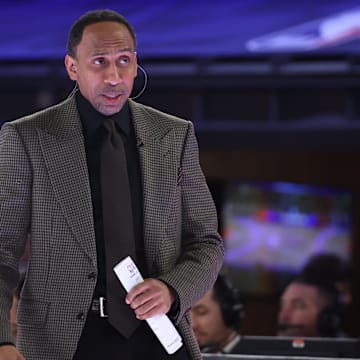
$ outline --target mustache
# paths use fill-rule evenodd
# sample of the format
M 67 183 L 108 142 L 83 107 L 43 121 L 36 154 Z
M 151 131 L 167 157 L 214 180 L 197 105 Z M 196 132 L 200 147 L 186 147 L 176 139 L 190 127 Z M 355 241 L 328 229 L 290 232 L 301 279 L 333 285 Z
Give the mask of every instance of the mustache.
M 103 93 L 125 93 L 126 91 L 126 90 L 123 86 L 119 85 L 113 85 L 115 86 L 108 85 L 104 87 L 98 92 Z

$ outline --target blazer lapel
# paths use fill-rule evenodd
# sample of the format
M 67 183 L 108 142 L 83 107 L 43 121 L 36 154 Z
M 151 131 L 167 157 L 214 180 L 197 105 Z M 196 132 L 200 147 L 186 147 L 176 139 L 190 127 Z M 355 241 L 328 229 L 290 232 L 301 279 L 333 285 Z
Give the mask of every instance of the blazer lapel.
M 171 200 L 178 174 L 177 164 L 180 162 L 176 159 L 176 153 L 173 148 L 175 143 L 175 134 L 173 130 L 165 127 L 160 123 L 156 126 L 153 121 L 149 121 L 148 115 L 140 105 L 130 101 L 130 107 L 132 112 L 139 151 L 140 164 L 142 172 L 143 194 L 144 204 L 143 208 L 144 224 L 144 243 L 148 269 L 151 271 L 153 265 L 156 260 L 156 256 L 163 237 L 161 237 L 161 230 L 164 226 L 164 222 L 168 217 L 171 207 Z
M 94 228 L 91 194 L 87 168 L 85 148 L 80 119 L 76 107 L 75 99 L 74 97 L 59 105 L 57 114 L 51 123 L 46 128 L 38 130 L 38 134 L 43 156 L 52 186 L 56 197 L 63 210 L 66 221 L 84 250 L 92 260 L 96 267 L 96 246 Z

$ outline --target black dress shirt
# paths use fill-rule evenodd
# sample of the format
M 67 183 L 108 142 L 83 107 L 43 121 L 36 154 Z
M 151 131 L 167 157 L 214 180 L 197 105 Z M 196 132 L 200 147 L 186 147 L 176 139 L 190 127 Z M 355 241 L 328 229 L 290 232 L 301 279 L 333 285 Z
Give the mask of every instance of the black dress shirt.
M 124 146 L 127 160 L 127 166 L 132 204 L 133 221 L 136 252 L 136 259 L 134 259 L 138 266 L 144 277 L 147 276 L 144 255 L 143 235 L 142 188 L 142 179 L 140 169 L 137 142 L 130 111 L 128 103 L 126 103 L 120 112 L 110 116 L 106 116 L 96 111 L 88 101 L 78 91 L 76 95 L 76 99 L 84 134 L 87 163 L 89 175 L 92 199 L 97 252 L 98 270 L 98 279 L 94 295 L 94 297 L 103 296 L 106 294 L 105 261 L 105 256 L 101 194 L 100 159 L 100 153 L 104 132 L 102 125 L 106 118 L 111 118 L 115 120 L 116 128 L 120 133 L 124 142 Z

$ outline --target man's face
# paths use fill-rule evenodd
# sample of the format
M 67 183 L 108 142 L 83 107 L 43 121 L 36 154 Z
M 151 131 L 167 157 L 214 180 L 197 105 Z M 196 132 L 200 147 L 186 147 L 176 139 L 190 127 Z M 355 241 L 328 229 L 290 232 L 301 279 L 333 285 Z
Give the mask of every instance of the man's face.
M 317 329 L 317 319 L 320 312 L 325 306 L 324 300 L 322 300 L 316 287 L 311 285 L 295 283 L 291 283 L 285 290 L 281 298 L 280 310 L 278 314 L 278 327 L 279 325 L 278 335 L 285 336 L 290 336 L 313 337 L 320 336 Z
M 194 305 L 191 310 L 192 325 L 197 340 L 200 347 L 211 346 L 211 345 L 220 346 L 224 345 L 232 329 L 229 329 L 224 323 L 221 312 L 221 309 L 218 302 L 213 299 L 213 290 L 211 290 L 205 294 L 205 296 Z
M 133 40 L 130 33 L 125 25 L 115 22 L 106 21 L 89 25 L 84 30 L 82 39 L 76 50 L 76 58 L 67 55 L 65 59 L 65 63 L 68 74 L 71 79 L 77 81 L 81 94 L 88 100 L 97 111 L 107 116 L 119 112 L 129 97 L 131 93 L 137 72 L 137 60 Z

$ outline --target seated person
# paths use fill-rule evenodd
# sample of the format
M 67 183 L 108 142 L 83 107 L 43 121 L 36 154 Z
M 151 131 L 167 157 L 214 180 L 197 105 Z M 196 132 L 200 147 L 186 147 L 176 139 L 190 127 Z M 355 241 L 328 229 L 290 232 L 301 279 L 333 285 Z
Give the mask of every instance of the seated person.
M 281 297 L 280 308 L 278 314 L 278 335 L 282 336 L 299 337 L 333 337 L 340 336 L 341 332 L 342 314 L 341 304 L 339 302 L 339 294 L 335 287 L 328 284 L 323 284 L 307 279 L 303 276 L 299 276 L 286 287 Z
M 209 291 L 192 307 L 191 311 L 192 323 L 196 338 L 203 353 L 225 353 L 236 354 L 240 339 L 240 331 L 241 323 L 244 317 L 244 307 L 237 290 L 231 284 L 228 278 L 224 274 L 219 274 L 213 288 Z

